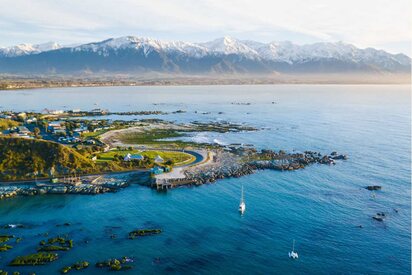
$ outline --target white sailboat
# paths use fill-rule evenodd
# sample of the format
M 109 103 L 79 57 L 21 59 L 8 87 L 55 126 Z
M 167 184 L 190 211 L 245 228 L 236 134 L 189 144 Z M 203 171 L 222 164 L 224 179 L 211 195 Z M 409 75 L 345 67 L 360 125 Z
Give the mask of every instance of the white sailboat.
M 244 197 L 243 186 L 242 184 L 241 199 L 239 206 L 239 211 L 242 215 L 243 214 L 246 208 L 245 202 L 244 201 Z
M 289 257 L 293 259 L 298 259 L 298 257 L 299 257 L 297 252 L 294 251 L 295 240 L 293 240 L 293 242 L 292 251 L 288 253 Z

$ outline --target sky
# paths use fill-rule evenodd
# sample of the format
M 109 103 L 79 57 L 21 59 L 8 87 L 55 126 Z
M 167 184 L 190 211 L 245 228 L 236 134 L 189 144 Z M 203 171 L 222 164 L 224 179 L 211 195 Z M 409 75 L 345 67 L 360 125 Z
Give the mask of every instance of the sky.
M 142 37 L 150 37 L 162 40 L 181 40 L 195 42 L 203 42 L 224 36 L 267 42 L 288 40 L 298 44 L 344 41 L 361 48 L 372 47 L 395 53 L 401 52 L 411 56 L 412 25 L 412 0 L 254 0 L 132 0 L 0 0 L 0 46 L 10 46 L 22 43 L 41 43 L 53 41 L 66 45 L 98 41 L 113 37 L 130 35 Z

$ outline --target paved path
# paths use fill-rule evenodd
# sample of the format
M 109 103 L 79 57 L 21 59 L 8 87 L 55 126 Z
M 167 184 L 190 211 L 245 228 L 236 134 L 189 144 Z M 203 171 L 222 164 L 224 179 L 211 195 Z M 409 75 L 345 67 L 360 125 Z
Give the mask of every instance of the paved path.
M 156 179 L 158 180 L 162 180 L 181 179 L 186 178 L 184 172 L 187 167 L 194 166 L 198 166 L 203 165 L 207 163 L 212 160 L 212 157 L 208 158 L 209 151 L 205 150 L 201 150 L 203 151 L 184 151 L 189 153 L 189 152 L 193 155 L 199 155 L 195 162 L 182 166 L 173 168 L 171 172 L 158 175 L 156 175 Z

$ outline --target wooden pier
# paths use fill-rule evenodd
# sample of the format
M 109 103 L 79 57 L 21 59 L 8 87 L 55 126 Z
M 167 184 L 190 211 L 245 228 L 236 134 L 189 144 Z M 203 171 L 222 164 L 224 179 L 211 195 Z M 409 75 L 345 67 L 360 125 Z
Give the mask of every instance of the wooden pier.
M 186 179 L 187 178 L 169 179 L 157 179 L 155 178 L 151 185 L 151 187 L 159 191 L 166 190 L 177 187 L 185 185 L 188 185 L 195 184 L 195 181 Z
M 80 176 L 75 174 L 74 176 L 63 177 L 63 178 L 60 182 L 64 184 L 76 186 L 82 184 L 82 180 L 81 180 Z

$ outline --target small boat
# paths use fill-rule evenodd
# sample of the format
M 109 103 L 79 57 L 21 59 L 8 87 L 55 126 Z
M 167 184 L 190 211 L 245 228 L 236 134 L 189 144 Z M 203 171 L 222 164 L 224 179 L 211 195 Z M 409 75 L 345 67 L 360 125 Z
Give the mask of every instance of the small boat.
M 298 259 L 298 257 L 299 257 L 297 252 L 294 251 L 295 240 L 293 240 L 293 242 L 292 251 L 288 253 L 289 257 L 290 258 L 294 259 Z
M 242 215 L 243 214 L 246 208 L 245 202 L 244 201 L 244 197 L 243 186 L 242 184 L 241 199 L 239 206 L 239 211 Z

